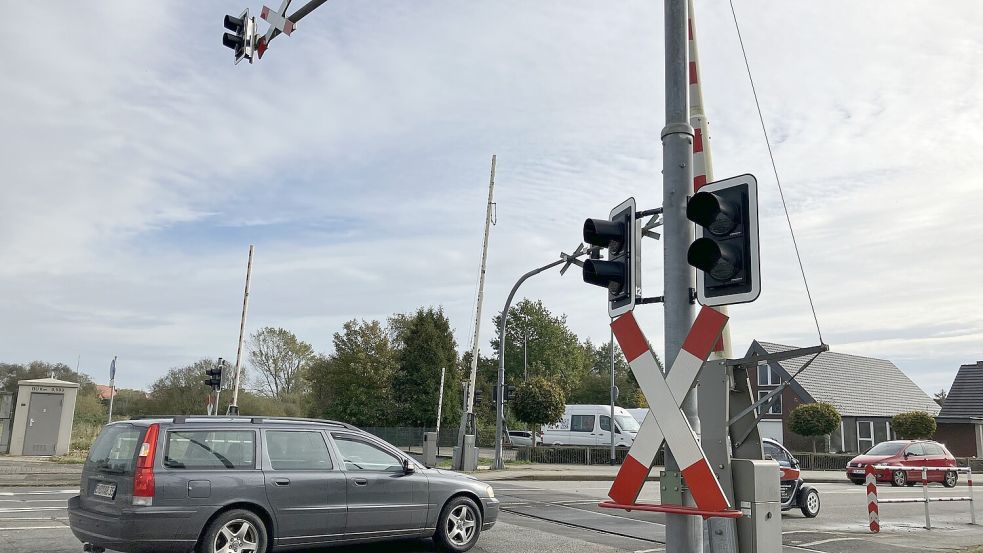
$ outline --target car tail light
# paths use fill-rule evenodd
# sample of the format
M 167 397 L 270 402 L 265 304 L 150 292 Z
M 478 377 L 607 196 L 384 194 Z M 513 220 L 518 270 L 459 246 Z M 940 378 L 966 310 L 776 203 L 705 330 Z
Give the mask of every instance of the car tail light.
M 153 505 L 153 498 L 155 494 L 154 467 L 155 452 L 159 430 L 159 425 L 155 423 L 148 427 L 138 455 L 133 486 L 133 496 L 132 505 Z

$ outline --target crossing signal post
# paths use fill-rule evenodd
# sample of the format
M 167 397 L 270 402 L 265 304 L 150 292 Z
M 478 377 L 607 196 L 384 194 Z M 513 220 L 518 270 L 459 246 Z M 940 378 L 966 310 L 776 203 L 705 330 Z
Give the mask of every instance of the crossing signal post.
M 205 370 L 206 378 L 203 382 L 210 387 L 214 396 L 214 410 L 210 409 L 211 413 L 218 413 L 219 396 L 223 382 L 222 383 L 223 368 L 225 364 L 224 360 L 220 358 L 217 364 L 214 366 Z
M 231 32 L 224 33 L 222 41 L 223 45 L 233 50 L 235 63 L 237 64 L 244 59 L 248 59 L 251 64 L 255 49 L 256 35 L 255 30 L 256 28 L 255 19 L 249 17 L 249 13 L 247 8 L 239 17 L 228 15 L 224 16 L 224 27 Z
M 687 253 L 687 262 L 697 269 L 697 296 L 700 303 L 707 306 L 715 306 L 751 302 L 759 297 L 761 288 L 758 236 L 757 184 L 755 178 L 748 174 L 704 185 L 688 202 L 686 208 L 687 218 L 697 224 L 696 239 L 690 246 Z
M 608 288 L 608 311 L 611 318 L 632 310 L 635 305 L 637 294 L 636 268 L 637 264 L 636 207 L 634 198 L 630 198 L 612 210 L 608 219 L 587 219 L 584 224 L 583 233 L 584 242 L 608 251 L 607 259 L 589 259 L 584 262 L 583 273 L 583 280 L 588 283 Z

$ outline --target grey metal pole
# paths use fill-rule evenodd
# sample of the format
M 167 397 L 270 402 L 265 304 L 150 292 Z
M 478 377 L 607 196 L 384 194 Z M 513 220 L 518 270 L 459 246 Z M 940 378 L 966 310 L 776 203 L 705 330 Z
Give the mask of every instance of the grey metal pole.
M 693 129 L 689 121 L 689 96 L 688 13 L 687 0 L 665 0 L 665 81 L 666 125 L 662 132 L 663 154 L 664 277 L 665 349 L 666 366 L 671 368 L 694 318 L 694 310 L 690 300 L 690 291 L 695 275 L 686 260 L 686 252 L 693 239 L 693 230 L 685 215 L 687 197 L 692 191 Z M 671 514 L 667 516 L 666 549 L 675 553 L 702 553 L 703 527 L 700 517 Z M 666 469 L 669 485 L 681 485 L 683 504 L 694 505 L 692 497 L 682 484 L 679 466 L 668 450 L 666 456 Z M 681 409 L 698 436 L 700 431 L 696 394 L 692 393 L 681 403 Z
M 115 356 L 111 364 L 110 396 L 108 411 L 108 417 L 107 424 L 112 422 L 112 417 L 114 400 L 115 392 L 115 380 L 116 364 L 117 356 Z
M 610 465 L 616 465 L 615 439 L 615 415 L 614 411 L 615 405 L 616 384 L 615 365 L 614 342 L 613 328 L 612 327 L 609 346 L 610 350 L 610 420 Z
M 528 379 L 528 357 L 527 353 L 528 347 L 528 328 L 526 328 L 523 333 L 523 342 L 524 340 L 523 348 L 523 361 L 524 377 L 524 381 Z
M 504 307 L 501 313 L 500 330 L 498 378 L 496 385 L 498 389 L 496 404 L 497 415 L 495 456 L 493 469 L 503 469 L 502 449 L 504 420 L 504 389 L 505 367 L 505 340 L 507 325 L 507 316 L 513 299 L 518 289 L 525 280 L 548 269 L 565 263 L 566 259 L 563 258 L 528 272 L 521 276 L 512 288 L 508 296 Z M 532 438 L 534 447 L 536 436 L 534 432 Z

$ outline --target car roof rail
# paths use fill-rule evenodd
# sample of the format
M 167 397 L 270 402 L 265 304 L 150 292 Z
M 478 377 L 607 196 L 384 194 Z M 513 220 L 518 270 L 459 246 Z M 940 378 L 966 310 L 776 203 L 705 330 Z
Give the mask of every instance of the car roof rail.
M 129 420 L 171 419 L 174 424 L 183 424 L 190 421 L 199 422 L 215 422 L 232 420 L 243 421 L 248 421 L 254 424 L 261 424 L 265 422 L 304 422 L 337 426 L 351 430 L 361 430 L 357 427 L 350 424 L 334 420 L 299 417 L 266 416 L 258 415 L 220 415 L 216 416 L 204 415 L 140 415 L 136 416 L 131 416 Z

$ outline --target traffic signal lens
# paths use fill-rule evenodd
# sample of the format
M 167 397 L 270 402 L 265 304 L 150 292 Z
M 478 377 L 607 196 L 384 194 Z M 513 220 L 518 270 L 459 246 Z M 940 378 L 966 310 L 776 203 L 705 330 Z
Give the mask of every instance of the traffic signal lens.
M 244 39 L 240 36 L 235 35 L 230 33 L 224 33 L 222 41 L 223 45 L 227 47 L 237 51 L 244 47 Z
M 706 192 L 699 192 L 690 199 L 687 205 L 687 218 L 705 228 L 712 234 L 716 236 L 725 236 L 729 234 L 737 227 L 739 220 L 739 212 L 737 208 L 728 202 L 722 201 L 717 195 Z
M 240 33 L 244 29 L 245 25 L 245 18 L 241 18 L 230 15 L 226 15 L 224 18 L 224 27 L 227 29 L 236 33 Z
M 620 295 L 624 290 L 626 264 L 620 262 L 616 262 L 599 260 L 587 260 L 584 262 L 583 275 L 583 280 L 588 283 L 608 288 L 610 293 L 616 295 Z
M 706 238 L 699 238 L 692 243 L 687 254 L 687 260 L 690 265 L 705 272 L 714 279 L 720 282 L 727 282 L 737 277 L 742 265 L 742 257 L 739 249 L 728 247 L 722 247 L 712 239 Z
M 609 249 L 611 255 L 617 255 L 623 250 L 625 237 L 624 224 L 620 222 L 600 219 L 586 219 L 584 225 L 583 232 L 584 240 L 589 244 Z

